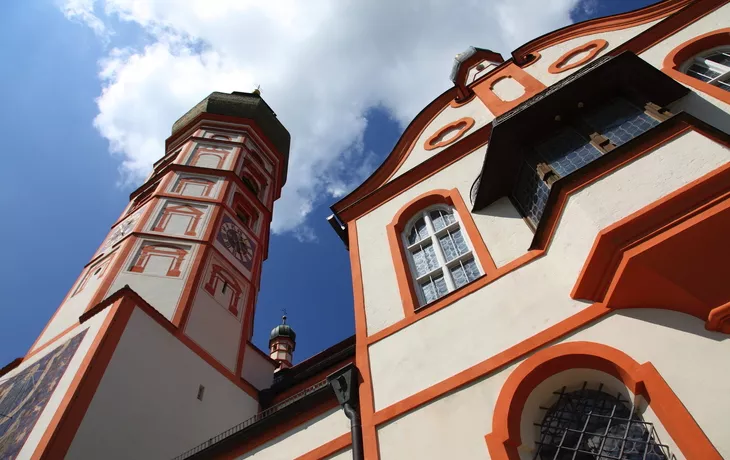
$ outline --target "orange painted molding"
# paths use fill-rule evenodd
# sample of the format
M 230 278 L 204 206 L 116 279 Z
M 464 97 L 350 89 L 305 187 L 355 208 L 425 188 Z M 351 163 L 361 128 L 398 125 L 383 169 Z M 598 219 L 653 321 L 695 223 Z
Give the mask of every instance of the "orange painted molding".
M 545 85 L 530 74 L 514 63 L 510 63 L 499 68 L 476 83 L 473 88 L 476 94 L 492 113 L 496 117 L 510 110 L 531 97 L 545 89 Z M 506 78 L 512 78 L 522 86 L 524 91 L 522 95 L 513 100 L 507 101 L 502 100 L 493 90 L 494 85 L 500 80 Z
M 223 455 L 210 458 L 218 458 L 235 459 L 280 436 L 339 406 L 336 398 L 332 392 L 331 397 L 322 403 L 302 412 L 275 425 L 271 428 L 244 440 L 240 445 Z M 336 447 L 336 441 L 343 442 L 338 438 L 330 442 L 335 443 L 327 447 Z M 315 457 L 298 457 L 301 458 L 317 458 Z
M 522 69 L 526 68 L 534 64 L 541 59 L 542 56 L 540 52 L 536 51 L 533 52 L 528 54 L 525 58 L 525 62 L 521 64 L 519 64 Z
M 706 325 L 707 330 L 730 334 L 730 302 L 729 302 L 721 306 L 717 307 L 710 311 Z
M 595 303 L 574 315 L 495 355 L 428 388 L 410 396 L 375 413 L 375 424 L 380 425 L 441 397 L 446 394 L 493 373 L 551 343 L 597 320 L 610 313 L 609 309 L 599 303 Z
M 458 108 L 463 106 L 467 104 L 473 100 L 476 95 L 473 91 L 462 101 L 457 101 L 457 99 L 456 98 L 451 101 L 450 100 L 449 106 L 452 108 Z
M 361 377 L 359 389 L 359 399 L 361 414 L 364 456 L 369 460 L 379 460 L 380 456 L 379 451 L 376 426 L 374 419 L 374 397 L 367 340 L 367 326 L 359 245 L 357 237 L 357 226 L 355 222 L 347 226 L 350 245 L 350 258 L 352 275 L 355 325 L 356 334 L 355 351 L 355 362 Z
M 459 142 L 448 146 L 438 153 L 394 179 L 384 184 L 359 201 L 344 208 L 337 208 L 338 215 L 345 222 L 351 222 L 373 210 L 449 166 L 464 157 L 485 146 L 491 136 L 492 126 L 491 124 L 479 128 L 470 135 L 465 137 Z
M 643 8 L 610 16 L 593 19 L 570 25 L 544 35 L 521 46 L 512 52 L 512 56 L 516 63 L 523 64 L 529 54 L 554 46 L 565 41 L 583 36 L 623 29 L 647 23 L 668 16 L 681 10 L 692 3 L 692 0 L 665 0 Z
M 727 104 L 730 104 L 730 92 L 724 90 L 718 87 L 705 82 L 686 74 L 679 70 L 682 65 L 698 54 L 702 52 L 719 46 L 730 45 L 730 28 L 724 28 L 709 32 L 686 41 L 675 48 L 665 57 L 662 67 L 662 71 L 669 76 L 680 82 L 709 95 Z
M 643 396 L 686 458 L 717 459 L 722 458 L 688 411 L 651 363 L 640 364 L 622 351 L 602 344 L 590 342 L 568 342 L 542 349 L 521 363 L 510 375 L 505 382 L 495 405 L 491 433 L 484 437 L 492 459 L 520 459 L 517 449 L 522 443 L 520 429 L 523 409 L 529 396 L 537 386 L 551 376 L 569 369 L 584 368 L 597 370 L 613 376 L 622 381 L 632 393 Z
M 416 287 L 409 266 L 406 250 L 403 245 L 401 236 L 408 221 L 418 212 L 430 206 L 437 204 L 444 204 L 454 208 L 470 240 L 476 256 L 486 276 L 497 272 L 497 268 L 475 224 L 472 216 L 458 190 L 456 188 L 449 190 L 440 189 L 425 193 L 415 198 L 401 208 L 387 227 L 388 239 L 405 316 L 414 316 L 420 307 L 416 293 Z M 450 298 L 450 304 L 466 295 L 469 291 L 458 289 L 446 295 L 441 300 Z
M 624 253 L 645 241 L 680 224 L 725 196 L 730 192 L 730 163 L 697 179 L 600 231 L 587 258 L 571 293 L 571 298 L 604 301 L 610 285 L 620 265 Z
M 134 307 L 129 300 L 123 297 L 116 297 L 111 304 L 111 308 L 103 322 L 83 360 L 53 417 L 32 455 L 32 460 L 59 458 L 63 458 L 67 452 L 90 404 L 130 317 Z M 107 308 L 110 304 L 106 303 L 101 309 Z
M 368 344 L 372 344 L 387 337 L 437 311 L 451 304 L 453 300 L 461 298 L 491 283 L 505 275 L 542 256 L 548 247 L 570 195 L 577 192 L 588 185 L 683 134 L 693 130 L 716 142 L 730 147 L 730 136 L 711 127 L 689 115 L 683 113 L 677 115 L 661 124 L 654 132 L 655 136 L 642 136 L 642 139 L 633 141 L 633 148 L 604 157 L 605 162 L 595 162 L 585 167 L 580 174 L 574 174 L 554 184 L 546 213 L 539 225 L 529 251 L 516 259 L 498 268 L 494 273 L 476 280 L 430 304 L 428 308 L 421 309 L 414 315 L 408 315 L 401 320 L 367 337 Z M 388 231 L 390 244 L 392 254 L 394 246 L 392 233 Z M 705 177 L 710 177 L 713 173 L 722 174 L 723 167 L 709 174 Z M 602 297 L 589 297 L 581 295 L 576 297 L 597 300 Z M 702 179 L 697 180 L 683 189 L 689 189 Z M 407 280 L 401 279 L 398 287 L 405 286 Z M 400 277 L 403 272 L 396 269 L 396 275 Z M 719 177 L 717 181 L 725 180 Z M 670 194 L 666 199 L 674 195 Z
M 651 22 L 661 18 L 666 18 L 609 52 L 613 55 L 628 50 L 638 54 L 725 4 L 728 0 L 666 0 L 642 9 L 617 15 L 600 18 L 568 26 L 529 42 L 512 52 L 514 64 L 525 66 L 531 63 L 528 57 L 530 54 L 539 55 L 539 51 L 570 39 L 602 32 L 621 29 Z M 371 197 L 379 188 L 390 187 L 407 188 L 408 185 L 421 180 L 432 171 L 429 167 L 420 168 L 418 172 L 412 171 L 388 182 L 399 166 L 410 151 L 410 146 L 434 117 L 457 97 L 457 87 L 452 87 L 437 97 L 416 116 L 398 141 L 396 146 L 377 170 L 353 191 L 332 206 L 333 211 L 347 223 L 352 217 L 344 218 L 343 214 L 353 215 L 346 211 L 355 204 Z M 493 70 L 493 74 L 513 64 L 508 60 Z M 492 77 L 488 74 L 471 85 L 479 85 L 486 78 Z M 454 147 L 459 146 L 475 135 L 470 135 Z M 491 128 L 491 124 L 480 129 Z
M 351 446 L 352 442 L 350 433 L 346 433 L 330 441 L 311 451 L 296 458 L 295 460 L 322 460 L 338 453 Z
M 444 126 L 438 130 L 424 142 L 424 149 L 428 151 L 436 149 L 453 143 L 459 140 L 475 123 L 474 119 L 470 117 L 463 117 Z M 452 130 L 456 130 L 456 134 L 449 135 Z M 447 139 L 441 139 L 448 134 Z
M 595 39 L 572 49 L 566 52 L 549 66 L 548 72 L 552 74 L 557 74 L 581 66 L 594 59 L 598 54 L 601 51 L 608 46 L 608 41 L 601 39 Z M 584 57 L 572 63 L 568 63 L 569 60 L 578 54 L 588 52 Z

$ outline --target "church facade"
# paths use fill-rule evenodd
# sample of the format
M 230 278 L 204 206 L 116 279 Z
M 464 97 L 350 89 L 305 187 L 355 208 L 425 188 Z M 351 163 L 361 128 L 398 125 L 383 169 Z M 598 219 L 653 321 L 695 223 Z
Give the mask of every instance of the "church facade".
M 730 285 L 728 278 L 730 216 L 730 3 L 726 0 L 666 0 L 635 11 L 570 25 L 532 40 L 505 57 L 485 48 L 471 48 L 457 56 L 451 74 L 453 85 L 416 115 L 382 165 L 356 189 L 333 205 L 330 222 L 349 252 L 353 279 L 355 335 L 293 366 L 297 335 L 286 321 L 272 330 L 267 352 L 250 343 L 263 261 L 267 254 L 271 215 L 287 176 L 290 135 L 258 93 L 213 93 L 174 123 L 165 151 L 27 354 L 0 369 L 0 458 L 37 459 L 379 459 L 730 459 L 730 366 Z

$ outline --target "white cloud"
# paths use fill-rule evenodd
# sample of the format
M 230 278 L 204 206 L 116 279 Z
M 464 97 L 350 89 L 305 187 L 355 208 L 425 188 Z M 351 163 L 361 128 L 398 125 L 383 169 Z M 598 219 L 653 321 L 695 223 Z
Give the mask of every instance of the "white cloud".
M 362 146 L 367 110 L 380 105 L 403 127 L 432 99 L 450 86 L 448 78 L 454 55 L 472 45 L 494 49 L 505 53 L 533 37 L 570 23 L 570 12 L 579 0 L 474 0 L 466 2 L 407 0 L 392 2 L 361 0 L 345 2 L 338 0 L 293 1 L 195 0 L 174 3 L 164 0 L 99 0 L 107 17 L 136 23 L 147 36 L 148 45 L 141 49 L 113 48 L 101 64 L 102 93 L 97 100 L 99 111 L 94 123 L 101 134 L 109 140 L 112 152 L 122 157 L 122 177 L 129 182 L 139 183 L 160 156 L 173 121 L 212 91 L 251 91 L 256 83 L 262 85 L 262 94 L 292 135 L 288 182 L 275 209 L 274 232 L 294 231 L 300 239 L 311 240 L 313 235 L 305 222 L 311 208 L 325 199 L 333 201 L 360 183 L 376 165 L 374 155 Z M 94 12 L 93 0 L 67 0 L 63 8 L 67 17 L 83 21 L 96 31 L 106 29 Z
M 105 25 L 94 13 L 94 6 L 95 0 L 66 0 L 61 7 L 62 12 L 67 19 L 85 24 L 89 27 L 101 38 L 106 42 L 111 31 Z

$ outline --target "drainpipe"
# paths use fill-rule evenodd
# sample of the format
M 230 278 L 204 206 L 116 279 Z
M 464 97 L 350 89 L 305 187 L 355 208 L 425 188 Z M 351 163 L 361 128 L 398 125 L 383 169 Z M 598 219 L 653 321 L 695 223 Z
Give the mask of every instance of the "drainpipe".
M 358 376 L 357 369 L 354 364 L 350 363 L 327 377 L 328 382 L 332 388 L 351 425 L 352 452 L 353 460 L 364 460 L 363 444 L 362 437 L 362 430 L 358 402 Z

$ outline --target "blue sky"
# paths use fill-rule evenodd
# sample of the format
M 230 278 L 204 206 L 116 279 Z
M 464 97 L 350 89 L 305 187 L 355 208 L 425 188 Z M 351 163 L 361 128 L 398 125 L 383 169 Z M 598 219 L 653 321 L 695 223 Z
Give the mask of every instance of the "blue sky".
M 290 27 L 281 11 L 274 15 L 255 10 L 238 21 L 204 17 L 195 12 L 140 11 L 123 0 L 58 2 L 39 0 L 3 3 L 0 56 L 7 70 L 0 75 L 0 94 L 7 112 L 1 129 L 5 145 L 0 176 L 0 239 L 4 244 L 0 276 L 0 367 L 26 352 L 122 210 L 146 167 L 163 154 L 160 146 L 175 118 L 212 90 L 252 90 L 254 82 L 262 85 L 264 96 L 293 134 L 292 167 L 285 195 L 275 207 L 277 221 L 264 268 L 253 342 L 265 350 L 270 329 L 277 324 L 284 307 L 298 335 L 295 362 L 306 358 L 355 333 L 348 253 L 325 221 L 329 205 L 363 179 L 385 158 L 410 118 L 447 87 L 452 56 L 470 45 L 495 48 L 505 54 L 537 32 L 544 33 L 568 22 L 629 10 L 652 3 L 644 0 L 599 2 L 562 0 L 529 20 L 536 24 L 527 32 L 502 20 L 499 31 L 456 22 L 445 25 L 436 38 L 417 29 L 444 16 L 441 11 L 422 11 L 404 6 L 405 13 L 424 16 L 412 24 L 390 30 L 379 18 L 396 14 L 371 8 L 353 13 L 355 26 L 342 27 L 349 18 L 317 15 L 297 26 L 317 25 L 316 29 L 293 32 L 286 38 L 227 42 L 215 30 L 239 29 L 239 23 L 259 14 L 285 22 L 268 28 Z M 493 10 L 506 17 L 515 17 L 521 2 L 494 0 Z M 312 53 L 307 58 L 318 65 L 289 68 L 293 54 Z M 490 1 L 484 0 L 483 13 L 491 16 Z M 364 48 L 362 37 L 374 37 Z

